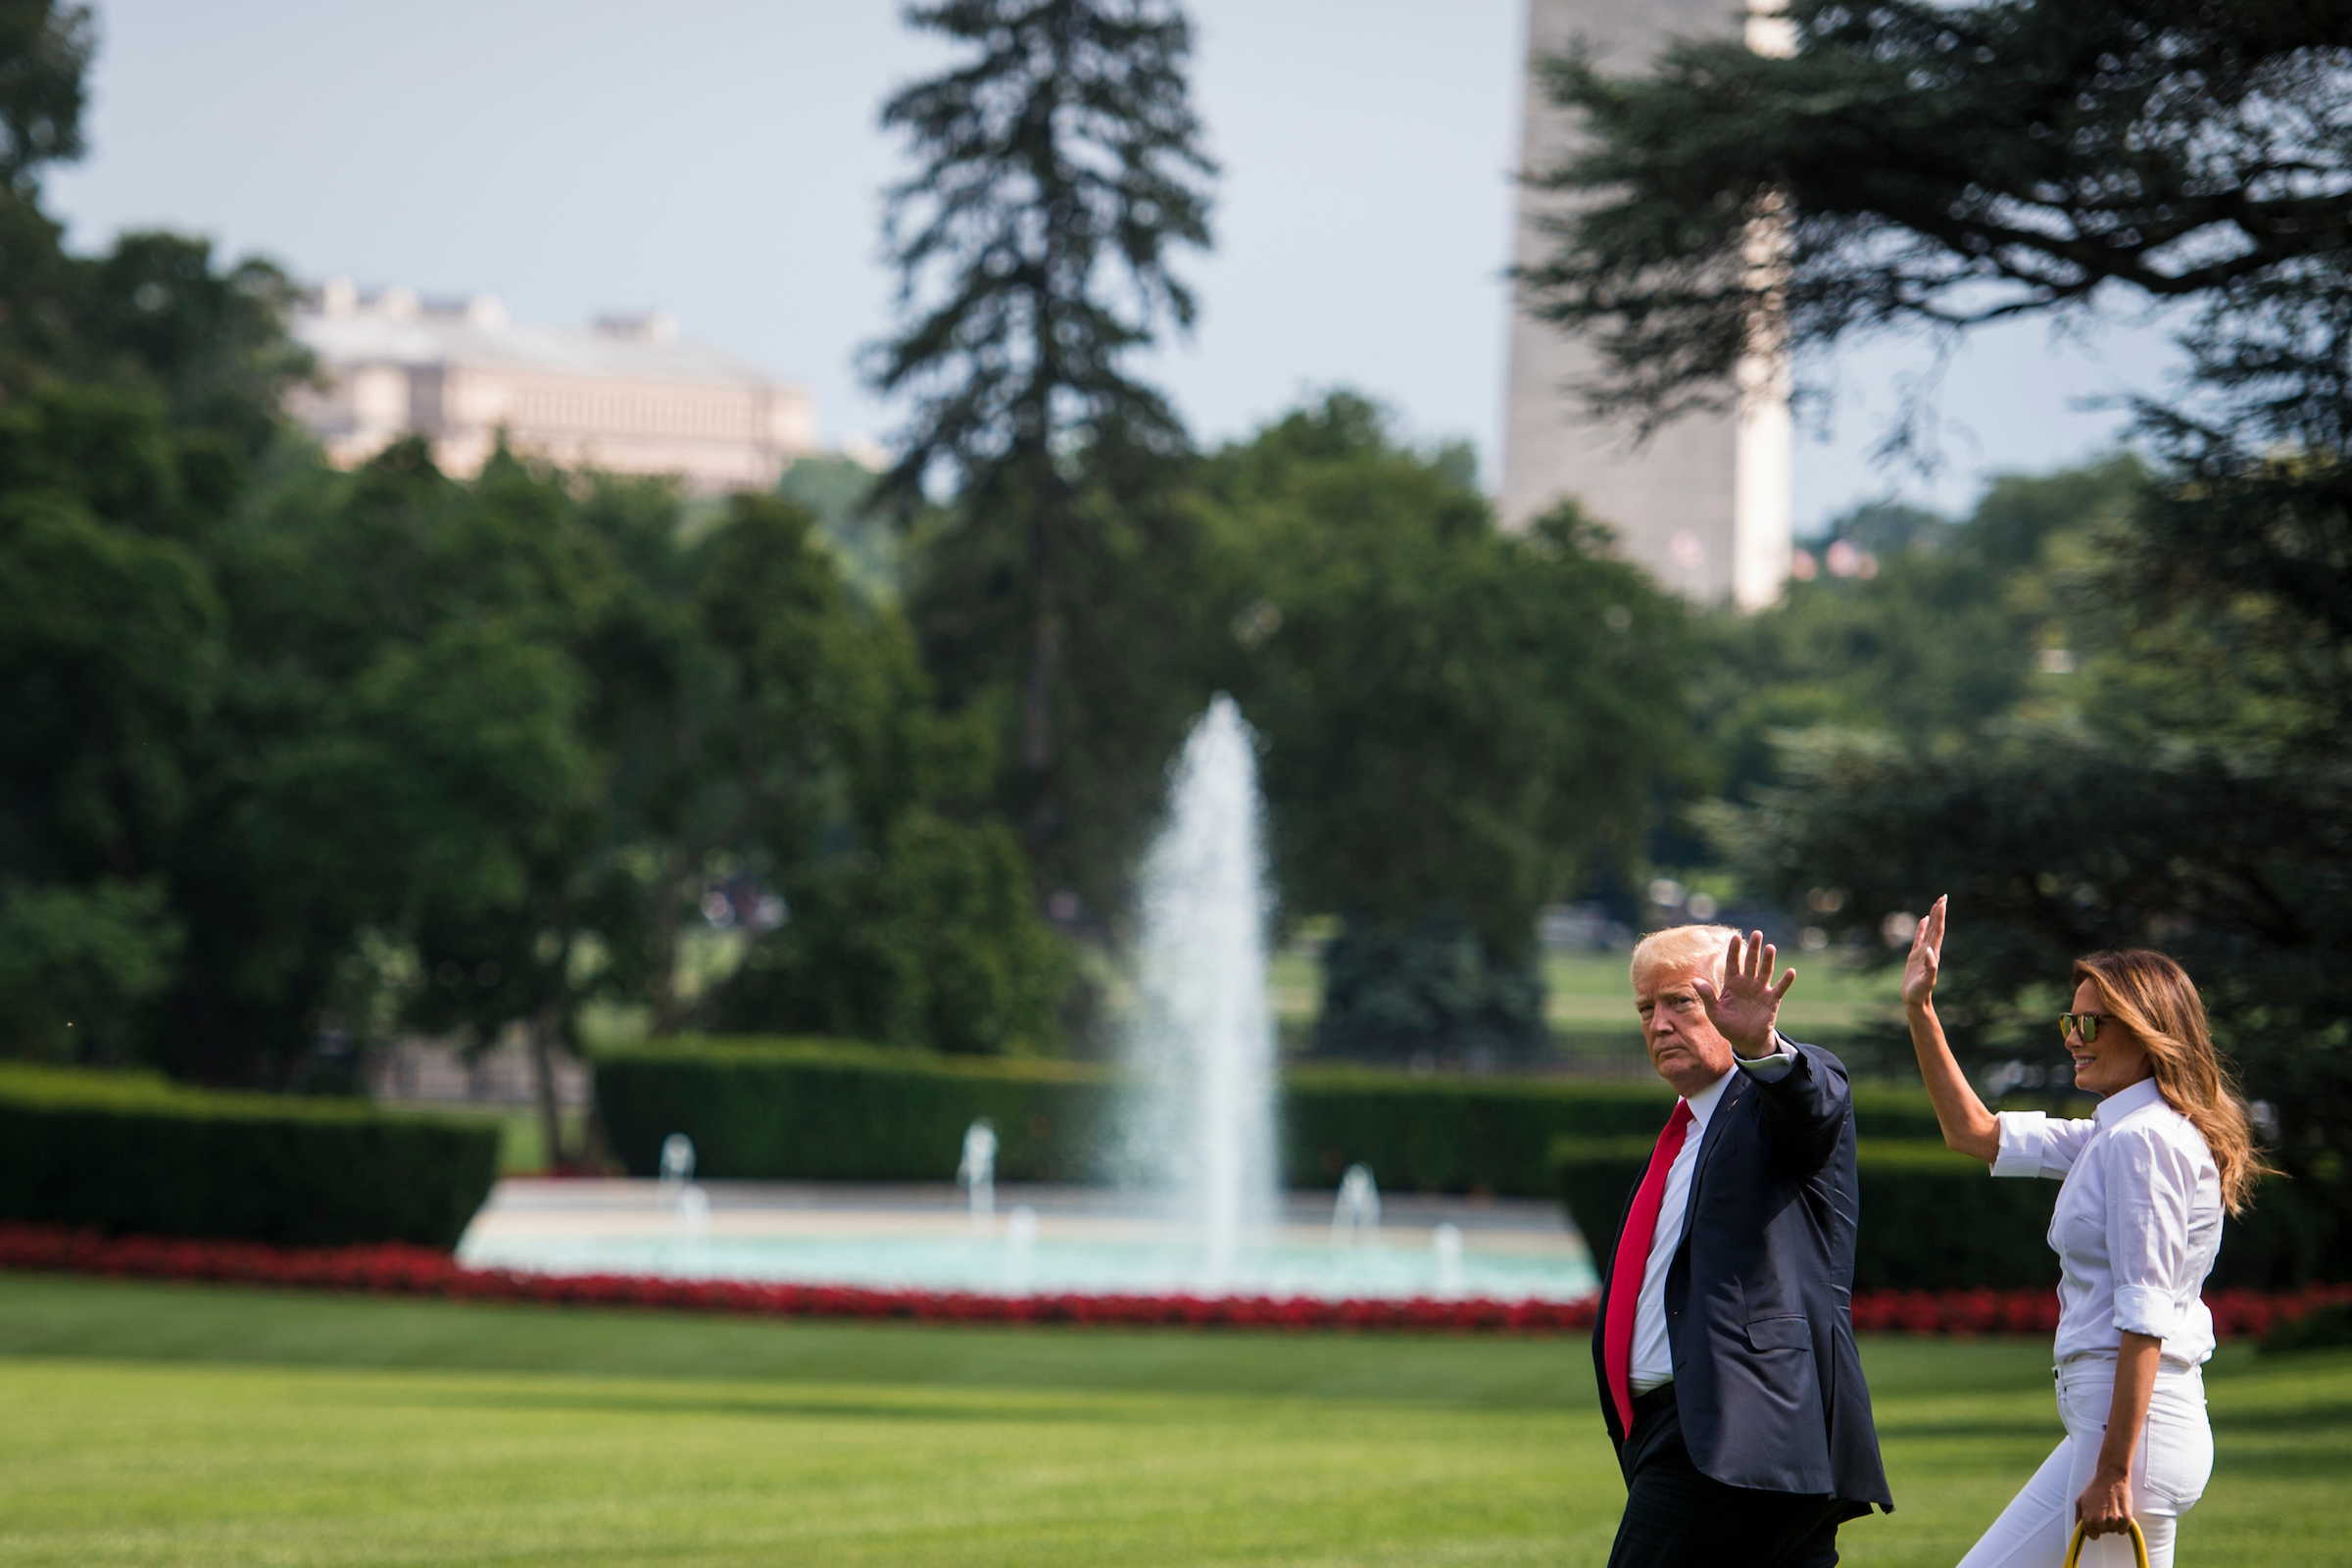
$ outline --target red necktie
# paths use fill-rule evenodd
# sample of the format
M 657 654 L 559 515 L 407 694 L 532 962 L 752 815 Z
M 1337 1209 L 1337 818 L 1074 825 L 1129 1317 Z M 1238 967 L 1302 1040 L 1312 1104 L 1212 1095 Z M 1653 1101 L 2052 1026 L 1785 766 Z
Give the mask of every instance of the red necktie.
M 1657 1143 L 1627 1216 L 1614 1252 L 1603 1338 L 1603 1357 L 1610 1394 L 1620 1418 L 1620 1431 L 1630 1437 L 1633 1426 L 1630 1363 L 1638 1307 L 1669 1171 L 1694 1119 L 1687 1100 L 1679 1102 Z

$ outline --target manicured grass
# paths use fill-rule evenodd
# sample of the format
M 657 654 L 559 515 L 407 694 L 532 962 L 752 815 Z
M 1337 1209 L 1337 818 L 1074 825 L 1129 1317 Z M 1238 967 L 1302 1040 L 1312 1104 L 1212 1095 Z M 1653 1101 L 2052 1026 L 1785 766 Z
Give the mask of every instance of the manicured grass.
M 1602 1563 L 1622 1494 L 1592 1405 L 1590 1357 L 1582 1341 L 1301 1337 L 765 1323 L 0 1275 L 0 1563 L 1182 1564 Z M 1950 1564 L 2056 1440 L 2042 1345 L 1884 1341 L 1866 1351 L 1901 1512 L 1849 1525 L 1841 1541 L 1850 1564 Z M 2183 1526 L 2186 1560 L 2293 1566 L 2352 1562 L 2331 1505 L 2352 1466 L 2352 1353 L 2260 1360 L 2233 1348 L 2211 1378 L 2221 1458 L 2211 1494 Z

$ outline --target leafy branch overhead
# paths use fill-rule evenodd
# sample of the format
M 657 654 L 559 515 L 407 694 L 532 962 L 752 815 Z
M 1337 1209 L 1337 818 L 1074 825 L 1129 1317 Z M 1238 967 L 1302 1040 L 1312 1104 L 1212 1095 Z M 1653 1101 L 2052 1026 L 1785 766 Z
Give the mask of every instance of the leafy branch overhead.
M 2019 1031 L 2075 955 L 2093 945 L 2162 946 L 2190 963 L 2255 1095 L 2276 1104 L 2280 1160 L 2325 1206 L 2352 1215 L 2341 1144 L 2352 1081 L 2342 1066 L 2342 895 L 2352 863 L 2341 830 L 2352 653 L 2352 11 L 2286 0 L 1972 0 L 1952 5 L 1798 0 L 1792 56 L 1760 58 L 1736 40 L 1675 42 L 1648 78 L 1620 77 L 1574 54 L 1545 68 L 1554 101 L 1580 117 L 1586 139 L 1539 178 L 1561 198 L 1550 254 L 1521 276 L 1532 310 L 1599 345 L 1603 371 L 1587 391 L 1597 409 L 1650 422 L 1728 398 L 1764 320 L 1803 359 L 1866 333 L 1921 329 L 1945 341 L 1983 324 L 2042 315 L 2065 321 L 2111 303 L 2182 308 L 2185 374 L 2170 399 L 2137 402 L 2151 466 L 2113 474 L 2121 505 L 2073 504 L 2023 552 L 2004 546 L 1998 484 L 1941 562 L 1904 562 L 1850 597 L 1882 600 L 1895 642 L 1926 625 L 1945 644 L 2009 618 L 2034 640 L 1954 689 L 1950 729 L 1903 721 L 1935 696 L 1912 680 L 1868 735 L 1796 737 L 1711 824 L 1744 855 L 1747 880 L 1790 907 L 1852 907 L 1867 921 L 1953 894 L 1953 981 L 1984 1052 L 2036 1050 Z M 1763 693 L 1742 721 L 1852 722 L 1825 691 Z M 1794 628 L 1846 589 L 1800 583 L 1760 627 Z M 1900 612 L 1975 580 L 1968 616 Z M 1757 265 L 1758 218 L 1770 217 L 1768 265 Z
M 1544 87 L 1588 136 L 1533 179 L 1568 200 L 1549 227 L 1557 245 L 1522 277 L 1533 310 L 1565 328 L 1594 333 L 1609 368 L 1591 393 L 1602 408 L 1657 417 L 1695 404 L 1721 404 L 1759 310 L 1780 312 L 1796 350 L 1821 349 L 1853 332 L 1911 325 L 1949 329 L 2128 297 L 2202 304 L 2205 334 L 2254 349 L 2285 299 L 2328 306 L 2268 358 L 2292 379 L 2309 380 L 2289 364 L 2344 330 L 2345 256 L 2352 247 L 2352 11 L 2286 0 L 2061 3 L 1797 0 L 1793 58 L 1760 57 L 1736 38 L 1675 41 L 1646 77 L 1618 74 L 1591 54 L 1572 53 L 1544 64 Z M 1767 200 L 1787 222 L 1785 270 L 1743 266 L 1751 220 Z

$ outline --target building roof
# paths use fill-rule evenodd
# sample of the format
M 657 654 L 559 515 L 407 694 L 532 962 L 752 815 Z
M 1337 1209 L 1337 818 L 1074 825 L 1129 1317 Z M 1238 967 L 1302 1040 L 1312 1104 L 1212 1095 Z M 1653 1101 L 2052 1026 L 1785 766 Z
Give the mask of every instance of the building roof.
M 674 321 L 664 313 L 605 317 L 586 328 L 513 321 L 500 302 L 484 294 L 454 301 L 422 300 L 407 289 L 389 288 L 363 295 L 346 280 L 336 279 L 320 287 L 299 305 L 289 323 L 294 336 L 326 364 L 487 364 L 537 368 L 561 373 L 706 383 L 781 385 L 775 378 L 709 344 L 677 337 Z

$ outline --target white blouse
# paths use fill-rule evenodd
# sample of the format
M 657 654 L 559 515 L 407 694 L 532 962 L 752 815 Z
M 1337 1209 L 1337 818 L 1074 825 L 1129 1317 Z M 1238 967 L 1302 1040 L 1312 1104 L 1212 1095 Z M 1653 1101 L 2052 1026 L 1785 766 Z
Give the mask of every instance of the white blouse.
M 1999 1149 L 1992 1175 L 2063 1178 L 2047 1239 L 2063 1263 L 2055 1358 L 2117 1354 L 2121 1330 L 2159 1338 L 2164 1361 L 2189 1367 L 2209 1359 L 2216 1341 L 2200 1289 L 2218 1254 L 2223 1213 L 2218 1167 L 2202 1136 L 2148 1078 L 2101 1101 L 2091 1120 L 2053 1120 L 2039 1112 L 1999 1112 Z

